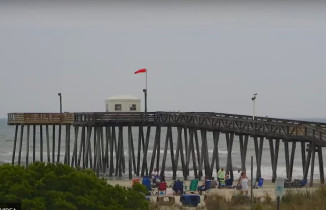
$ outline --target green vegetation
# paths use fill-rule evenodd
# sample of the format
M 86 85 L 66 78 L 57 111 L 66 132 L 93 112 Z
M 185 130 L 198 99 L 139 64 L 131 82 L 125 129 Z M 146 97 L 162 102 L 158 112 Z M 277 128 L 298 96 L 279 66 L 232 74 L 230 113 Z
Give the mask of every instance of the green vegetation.
M 47 209 L 73 210 L 80 209 L 98 210 L 111 209 L 149 209 L 149 204 L 145 198 L 146 188 L 141 185 L 137 185 L 130 189 L 119 186 L 112 186 L 106 183 L 106 180 L 100 179 L 90 170 L 76 169 L 63 164 L 47 164 L 38 162 L 31 165 L 27 168 L 20 166 L 4 165 L 0 166 L 0 203 L 6 203 L 17 202 L 22 203 L 22 209 L 32 209 L 36 210 Z

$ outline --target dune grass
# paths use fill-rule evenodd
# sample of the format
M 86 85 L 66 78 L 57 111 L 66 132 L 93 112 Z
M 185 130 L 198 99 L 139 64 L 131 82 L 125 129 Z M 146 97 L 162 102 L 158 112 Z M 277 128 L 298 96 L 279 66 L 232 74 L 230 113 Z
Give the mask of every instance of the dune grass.
M 317 189 L 308 188 L 302 189 L 288 189 L 285 193 L 281 200 L 280 205 L 280 209 L 285 210 L 307 210 L 314 209 L 319 210 L 326 209 L 326 187 L 321 187 Z M 222 195 L 209 195 L 205 200 L 205 205 L 200 207 L 200 209 L 206 209 L 211 210 L 215 209 L 228 210 L 234 209 L 243 210 L 250 210 L 250 198 L 248 197 L 237 195 L 232 197 L 230 201 L 225 199 Z M 259 199 L 254 198 L 253 207 L 254 210 L 272 210 L 276 209 L 276 201 L 272 200 L 270 195 L 266 194 Z

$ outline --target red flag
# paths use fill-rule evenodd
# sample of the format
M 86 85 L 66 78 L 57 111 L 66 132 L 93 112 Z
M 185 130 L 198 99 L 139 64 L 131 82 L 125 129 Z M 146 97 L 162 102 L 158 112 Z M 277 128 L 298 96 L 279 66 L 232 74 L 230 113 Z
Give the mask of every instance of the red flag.
M 136 71 L 135 70 L 135 74 L 142 73 L 146 73 L 147 71 L 147 69 L 143 68 L 144 69 L 140 69 Z

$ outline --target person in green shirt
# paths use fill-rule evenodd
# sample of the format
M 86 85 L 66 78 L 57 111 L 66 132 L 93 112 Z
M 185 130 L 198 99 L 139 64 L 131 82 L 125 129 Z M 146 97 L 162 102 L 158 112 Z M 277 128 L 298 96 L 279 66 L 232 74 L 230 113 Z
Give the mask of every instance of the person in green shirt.
M 221 168 L 217 173 L 217 177 L 219 182 L 219 187 L 221 187 L 225 185 L 225 175 L 226 173 L 224 169 L 225 168 Z

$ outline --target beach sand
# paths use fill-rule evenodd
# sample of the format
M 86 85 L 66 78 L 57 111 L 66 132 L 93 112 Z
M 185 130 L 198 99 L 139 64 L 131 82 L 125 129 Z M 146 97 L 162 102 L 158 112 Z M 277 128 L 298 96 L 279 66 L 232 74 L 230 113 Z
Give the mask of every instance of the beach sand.
M 263 188 L 253 189 L 253 196 L 256 197 L 260 197 L 263 199 L 262 200 L 267 196 L 271 198 L 274 202 L 276 200 L 275 191 L 275 184 L 274 182 L 273 184 L 271 180 L 264 180 Z M 201 201 L 199 207 L 204 207 L 205 203 L 204 202 L 205 195 L 211 196 L 212 195 L 218 195 L 223 197 L 228 200 L 231 200 L 232 196 L 240 195 L 240 191 L 235 189 L 228 189 L 224 188 L 220 189 L 218 188 L 212 188 L 207 195 L 205 192 L 201 195 Z M 132 181 L 130 180 L 114 180 L 109 179 L 108 178 L 107 183 L 111 185 L 118 185 L 129 188 L 131 185 Z M 296 191 L 305 191 L 307 190 L 312 191 L 316 190 L 320 186 L 321 186 L 318 180 L 315 180 L 314 186 L 313 187 L 309 187 L 309 183 L 305 186 L 307 187 L 300 188 L 288 188 Z M 180 196 L 176 195 L 173 195 L 175 199 L 176 204 L 181 206 L 180 200 Z M 157 198 L 157 195 L 152 195 L 150 199 L 151 201 L 155 203 Z M 189 187 L 190 181 L 191 180 L 184 180 L 184 185 Z M 167 180 L 167 186 L 171 185 L 174 182 L 171 180 Z M 199 181 L 199 185 L 202 184 L 203 181 Z M 250 195 L 250 185 L 249 187 L 249 197 Z M 157 189 L 156 191 L 153 192 L 157 192 Z

